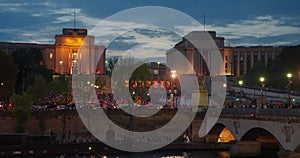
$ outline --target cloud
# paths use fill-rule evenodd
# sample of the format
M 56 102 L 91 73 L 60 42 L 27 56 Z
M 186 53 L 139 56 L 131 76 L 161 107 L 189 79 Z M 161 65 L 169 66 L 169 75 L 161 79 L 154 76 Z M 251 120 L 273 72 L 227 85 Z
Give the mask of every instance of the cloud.
M 224 36 L 227 41 L 231 42 L 235 41 L 237 43 L 230 43 L 236 45 L 241 45 L 246 44 L 244 43 L 238 43 L 238 40 L 244 40 L 252 38 L 258 39 L 262 38 L 278 36 L 289 34 L 298 34 L 300 31 L 300 27 L 295 26 L 291 26 L 288 24 L 292 21 L 299 21 L 300 17 L 277 17 L 270 15 L 265 15 L 247 19 L 239 20 L 232 23 L 224 24 L 221 26 L 216 24 L 214 25 L 210 25 L 206 26 L 207 30 L 212 30 L 216 31 L 219 36 Z M 268 45 L 284 43 L 286 44 L 293 43 L 286 38 L 281 41 L 263 43 L 247 42 L 246 43 L 252 45 L 259 44 L 268 44 Z M 176 26 L 177 28 L 187 30 L 186 32 L 190 32 L 192 30 L 200 29 L 193 25 L 188 26 Z
M 30 3 L 17 1 L 3 1 L 0 5 L 0 12 L 11 13 L 27 13 L 23 15 L 29 15 L 34 19 L 33 21 L 39 21 L 33 25 L 31 24 L 21 23 L 24 25 L 17 25 L 18 28 L 6 28 L 0 29 L 1 33 L 2 39 L 22 41 L 27 42 L 34 41 L 38 43 L 54 43 L 54 35 L 59 34 L 61 29 L 64 27 L 72 27 L 74 18 L 73 12 L 75 9 L 76 15 L 76 21 L 77 27 L 87 28 L 90 35 L 96 35 L 95 43 L 107 46 L 113 39 L 120 45 L 131 47 L 137 45 L 141 45 L 152 41 L 166 44 L 172 46 L 178 41 L 178 37 L 169 34 L 165 34 L 166 31 L 150 29 L 151 34 L 145 34 L 142 32 L 131 31 L 130 35 L 127 30 L 131 30 L 137 27 L 140 28 L 149 28 L 147 23 L 139 23 L 122 20 L 116 21 L 106 21 L 100 28 L 95 28 L 96 25 L 104 19 L 96 15 L 88 13 L 95 12 L 95 11 L 89 10 L 90 6 L 83 7 L 77 6 L 73 3 L 58 3 L 51 0 L 49 1 L 31 1 Z M 300 17 L 267 15 L 262 15 L 254 17 L 240 20 L 236 20 L 226 24 L 211 24 L 206 26 L 207 30 L 215 30 L 219 36 L 225 36 L 226 42 L 232 45 L 255 45 L 259 44 L 274 45 L 288 45 L 300 42 L 298 37 L 293 37 L 292 39 L 282 35 L 298 34 L 300 31 Z M 175 28 L 187 34 L 192 31 L 199 30 L 203 30 L 203 27 L 199 27 L 198 25 L 191 23 L 184 26 L 175 26 Z M 158 51 L 160 49 L 158 45 L 153 45 L 153 47 L 157 47 Z M 22 18 L 22 14 L 19 15 L 15 18 Z M 116 40 L 116 36 L 121 38 Z M 135 38 L 126 38 L 132 36 Z M 16 32 L 19 36 L 15 36 Z M 96 12 L 101 14 L 101 11 Z M 13 25 L 15 22 L 11 22 Z
M 182 37 L 177 36 L 173 33 L 167 30 L 156 28 L 144 28 L 140 29 L 135 29 L 125 33 L 120 36 L 113 41 L 112 44 L 116 44 L 118 48 L 122 47 L 124 45 L 129 47 L 124 47 L 124 49 L 122 50 L 112 50 L 115 48 L 114 46 L 110 47 L 109 45 L 108 49 L 107 56 L 116 56 L 129 55 L 134 57 L 134 58 L 146 60 L 155 62 L 159 61 L 163 63 L 165 63 L 166 53 L 166 51 L 172 48 L 181 38 Z

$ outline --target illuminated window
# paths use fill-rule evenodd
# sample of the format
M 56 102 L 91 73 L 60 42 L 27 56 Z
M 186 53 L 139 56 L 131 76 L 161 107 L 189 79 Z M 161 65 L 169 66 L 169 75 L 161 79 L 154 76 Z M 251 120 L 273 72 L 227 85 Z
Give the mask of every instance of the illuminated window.
M 59 65 L 63 65 L 63 61 L 61 59 L 59 62 Z
M 54 58 L 53 57 L 53 53 L 50 53 L 49 56 L 50 59 Z
M 72 56 L 73 54 L 73 59 L 78 59 L 78 53 L 73 53 Z

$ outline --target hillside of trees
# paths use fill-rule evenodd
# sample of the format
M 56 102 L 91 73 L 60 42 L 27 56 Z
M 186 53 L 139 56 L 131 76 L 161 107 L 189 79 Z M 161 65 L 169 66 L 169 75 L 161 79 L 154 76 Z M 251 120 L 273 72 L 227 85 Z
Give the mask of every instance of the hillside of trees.
M 289 82 L 289 80 L 287 76 L 287 73 L 292 73 L 293 75 L 294 76 L 290 79 L 293 81 L 292 85 L 292 89 L 295 90 L 299 91 L 300 89 L 300 45 L 296 46 L 292 46 L 284 48 L 281 53 L 277 56 L 275 60 L 274 60 L 266 66 L 264 64 L 262 61 L 258 61 L 253 68 L 254 69 L 249 70 L 245 76 L 244 75 L 245 84 L 250 85 L 259 85 L 260 83 L 258 78 L 262 76 L 265 77 L 265 84 L 267 87 L 271 87 L 275 88 L 286 89 L 285 88 Z

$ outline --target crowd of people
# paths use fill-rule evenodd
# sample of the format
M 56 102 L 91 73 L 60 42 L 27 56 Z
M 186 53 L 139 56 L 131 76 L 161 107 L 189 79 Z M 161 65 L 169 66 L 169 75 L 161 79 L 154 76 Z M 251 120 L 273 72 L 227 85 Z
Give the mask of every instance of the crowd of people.
M 253 97 L 248 97 L 242 90 L 237 92 L 233 90 L 228 90 L 227 93 L 225 102 L 223 106 L 225 108 L 259 108 L 268 109 L 273 108 L 271 109 L 280 108 L 294 108 L 292 109 L 300 108 L 300 106 L 293 102 L 287 103 L 289 102 L 280 102 L 282 103 L 276 102 L 268 101 L 267 102 L 268 98 L 259 96 Z M 75 110 L 76 106 L 72 96 L 72 94 L 56 94 L 52 92 L 49 92 L 45 99 L 39 103 L 34 103 L 31 110 Z M 102 108 L 103 109 L 119 109 L 123 106 L 128 105 L 128 102 L 115 102 L 113 94 L 109 93 L 107 94 L 97 94 L 97 98 L 100 103 L 95 104 L 91 104 L 85 101 L 82 101 L 82 106 L 85 106 L 89 108 L 96 109 Z M 192 108 L 191 101 L 190 97 L 190 101 L 186 101 L 186 97 L 184 101 L 180 101 L 180 96 L 173 102 L 167 102 L 163 104 L 159 105 L 152 105 L 151 102 L 147 102 L 141 105 L 136 103 L 131 104 L 139 108 L 143 107 L 146 108 L 165 109 L 188 108 Z M 10 110 L 14 106 L 10 103 L 0 102 L 0 111 L 6 111 Z M 189 104 L 180 103 L 182 102 L 188 103 Z

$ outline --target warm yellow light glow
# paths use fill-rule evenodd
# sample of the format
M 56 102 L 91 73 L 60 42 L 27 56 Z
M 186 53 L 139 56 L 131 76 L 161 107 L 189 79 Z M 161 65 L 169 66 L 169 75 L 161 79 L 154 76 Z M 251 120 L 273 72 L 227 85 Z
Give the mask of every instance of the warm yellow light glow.
M 260 77 L 259 81 L 260 79 L 260 82 L 264 82 L 265 80 L 265 78 L 264 77 Z
M 234 137 L 228 128 L 224 128 L 220 134 L 218 140 L 218 142 L 229 142 L 236 139 Z
M 174 78 L 177 76 L 174 74 L 172 74 L 171 77 Z
M 82 38 L 65 38 L 65 44 L 67 45 L 80 46 L 81 45 L 83 41 Z
M 289 72 L 287 75 L 288 78 L 291 78 L 292 76 L 291 72 L 290 74 Z
M 173 70 L 171 72 L 171 77 L 174 79 L 176 76 L 176 72 L 177 71 Z
M 239 80 L 238 83 L 239 85 L 243 85 L 243 81 L 241 80 Z
M 61 59 L 59 62 L 59 65 L 63 65 L 63 61 Z
M 54 58 L 53 57 L 53 53 L 50 53 L 49 56 L 50 59 Z

